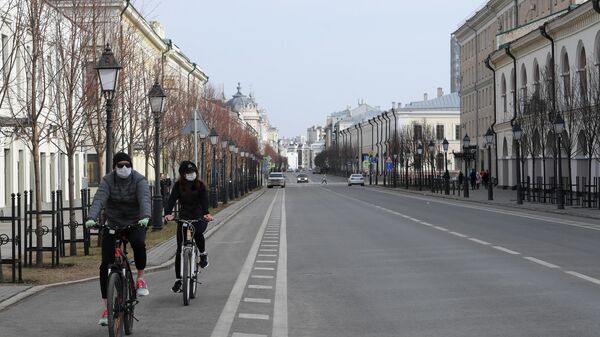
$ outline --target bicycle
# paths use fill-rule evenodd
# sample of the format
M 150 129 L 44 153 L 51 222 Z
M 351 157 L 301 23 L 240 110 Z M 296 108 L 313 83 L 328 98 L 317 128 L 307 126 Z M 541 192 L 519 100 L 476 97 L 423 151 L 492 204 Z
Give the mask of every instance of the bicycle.
M 182 285 L 183 303 L 185 306 L 189 305 L 190 299 L 194 299 L 196 295 L 198 280 L 198 275 L 200 271 L 199 265 L 200 261 L 200 252 L 197 247 L 194 236 L 196 228 L 193 224 L 204 220 L 186 220 L 180 219 L 177 221 L 182 224 L 181 228 L 182 234 L 181 265 L 182 277 Z M 187 238 L 189 233 L 190 239 Z
M 106 223 L 101 227 L 108 229 L 108 234 L 115 235 L 115 260 L 109 267 L 109 272 L 107 293 L 108 327 L 110 337 L 120 337 L 124 335 L 130 335 L 133 331 L 133 323 L 136 319 L 134 315 L 135 305 L 138 303 L 135 283 L 127 255 L 126 242 L 123 237 L 124 230 L 138 226 L 137 224 L 132 224 L 122 227 L 116 224 L 110 224 Z

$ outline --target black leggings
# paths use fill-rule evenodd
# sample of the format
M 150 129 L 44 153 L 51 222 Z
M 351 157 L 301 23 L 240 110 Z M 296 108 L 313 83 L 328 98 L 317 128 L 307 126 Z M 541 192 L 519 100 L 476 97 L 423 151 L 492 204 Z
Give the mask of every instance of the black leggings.
M 115 246 L 115 235 L 108 234 L 108 229 L 105 229 L 102 234 L 102 262 L 100 266 L 100 283 L 102 296 L 103 300 L 107 298 L 108 270 L 108 266 L 114 262 Z M 135 264 L 137 270 L 144 270 L 146 266 L 146 249 L 145 244 L 146 228 L 138 227 L 134 227 L 123 232 L 129 243 L 129 244 L 133 250 Z
M 196 245 L 201 253 L 205 252 L 205 238 L 203 233 L 207 228 L 208 223 L 205 221 L 194 222 L 193 224 L 195 228 L 194 237 Z M 181 278 L 181 254 L 183 237 L 182 232 L 182 223 L 178 221 L 177 232 L 177 245 L 175 265 L 175 270 L 176 278 Z

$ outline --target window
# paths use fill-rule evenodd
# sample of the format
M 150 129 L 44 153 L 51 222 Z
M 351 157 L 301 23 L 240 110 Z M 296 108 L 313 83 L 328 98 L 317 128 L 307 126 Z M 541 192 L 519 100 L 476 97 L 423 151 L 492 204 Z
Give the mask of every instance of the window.
M 455 135 L 454 139 L 456 140 L 460 140 L 460 125 L 455 125 Z
M 414 139 L 417 140 L 422 140 L 422 126 L 420 125 L 414 125 Z
M 86 166 L 87 170 L 88 184 L 89 187 L 95 187 L 99 186 L 100 180 L 100 168 L 98 160 L 98 155 L 90 153 L 86 155 L 87 159 Z
M 436 139 L 441 141 L 442 140 L 444 139 L 444 125 L 436 125 Z

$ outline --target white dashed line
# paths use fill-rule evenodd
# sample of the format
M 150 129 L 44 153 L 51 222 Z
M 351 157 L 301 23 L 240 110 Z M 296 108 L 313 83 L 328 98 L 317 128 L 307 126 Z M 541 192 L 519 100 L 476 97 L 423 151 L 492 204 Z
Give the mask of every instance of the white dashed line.
M 267 275 L 251 275 L 251 278 L 262 279 L 273 279 L 274 277 L 275 276 Z
M 266 252 L 275 252 L 278 250 L 276 249 L 259 249 L 259 251 Z
M 259 334 L 250 334 L 234 332 L 232 335 L 232 337 L 268 337 L 267 335 Z
M 544 266 L 550 268 L 560 268 L 559 266 L 552 264 L 548 262 L 531 257 L 524 257 L 524 259 L 528 260 L 533 262 Z
M 267 304 L 271 303 L 271 299 L 261 298 L 244 298 L 244 302 L 253 303 L 260 303 Z
M 468 240 L 484 245 L 490 245 L 490 243 L 485 241 L 474 238 L 468 238 Z
M 258 270 L 262 270 L 273 271 L 276 269 L 272 267 L 256 267 L 253 269 Z
M 248 288 L 253 289 L 270 289 L 274 288 L 272 286 L 260 285 L 248 285 Z
M 520 253 L 503 247 L 499 246 L 493 246 L 493 248 L 494 248 L 501 251 L 514 255 L 520 255 Z
M 278 247 L 278 245 L 276 244 L 261 244 L 261 247 Z
M 259 257 L 275 257 L 278 255 L 274 254 L 258 254 Z
M 238 317 L 241 318 L 247 319 L 264 320 L 269 320 L 269 315 L 257 314 L 240 313 Z
M 600 280 L 596 279 L 583 274 L 578 273 L 573 271 L 565 271 L 565 273 L 569 274 L 587 281 L 591 282 L 595 284 L 600 285 Z
M 257 260 L 256 263 L 276 263 L 276 261 L 272 260 Z
M 280 241 L 276 240 L 264 240 L 261 242 L 266 243 L 277 243 Z

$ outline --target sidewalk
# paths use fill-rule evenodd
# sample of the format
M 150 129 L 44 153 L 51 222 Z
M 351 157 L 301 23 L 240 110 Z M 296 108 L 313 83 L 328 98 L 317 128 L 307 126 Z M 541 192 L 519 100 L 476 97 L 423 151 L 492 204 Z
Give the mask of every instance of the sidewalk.
M 478 190 L 469 190 L 469 198 L 462 197 L 463 193 L 459 196 L 457 190 L 454 196 L 451 189 L 449 196 L 443 193 L 433 193 L 424 187 L 422 191 L 416 190 L 413 188 L 407 190 L 405 187 L 389 188 L 380 185 L 365 185 L 372 188 L 403 193 L 410 193 L 434 197 L 457 200 L 459 201 L 470 202 L 506 207 L 524 210 L 529 210 L 547 213 L 557 214 L 587 218 L 591 219 L 600 220 L 600 210 L 596 208 L 587 208 L 579 206 L 569 206 L 565 205 L 565 209 L 559 211 L 556 204 L 533 202 L 528 202 L 525 197 L 522 205 L 517 205 L 517 194 L 516 190 L 494 188 L 493 193 L 493 200 L 488 200 L 488 189 L 482 187 Z
M 45 285 L 38 285 L 38 286 L 14 284 L 0 284 L 0 311 L 9 306 L 25 298 L 50 287 L 69 284 L 96 279 L 98 277 L 93 277 L 88 279 Z M 229 205 L 214 216 L 214 221 L 210 222 L 204 237 L 208 238 L 231 219 L 247 206 L 263 194 L 267 190 L 263 188 L 255 191 L 240 200 L 230 202 Z M 176 238 L 174 235 L 172 238 L 148 250 L 147 257 L 147 266 L 146 271 L 152 271 L 170 267 L 173 262 L 176 248 Z M 100 256 L 98 256 L 98 263 L 100 263 Z

